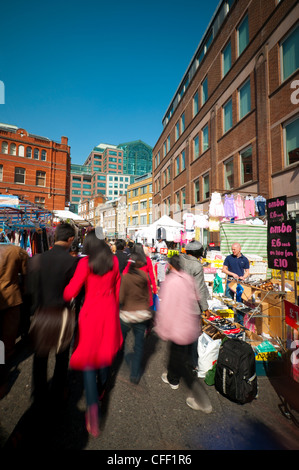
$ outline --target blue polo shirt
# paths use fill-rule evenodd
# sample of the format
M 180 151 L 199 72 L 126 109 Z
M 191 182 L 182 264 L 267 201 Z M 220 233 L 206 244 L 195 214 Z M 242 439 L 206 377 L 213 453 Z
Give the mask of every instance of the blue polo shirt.
M 234 256 L 236 255 L 230 254 L 232 255 L 229 255 L 225 258 L 224 265 L 227 266 L 228 270 L 238 275 L 239 277 L 244 275 L 244 271 L 249 268 L 249 261 L 242 253 L 240 257 Z

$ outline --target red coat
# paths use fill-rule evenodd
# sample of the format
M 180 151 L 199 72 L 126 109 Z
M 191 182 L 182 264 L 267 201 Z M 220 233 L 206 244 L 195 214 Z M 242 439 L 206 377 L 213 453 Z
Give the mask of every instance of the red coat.
M 153 268 L 152 262 L 150 258 L 151 257 L 146 256 L 146 258 L 147 264 L 139 269 L 143 271 L 149 276 L 148 280 L 149 296 L 149 306 L 151 307 L 153 304 L 153 298 L 152 293 L 157 295 L 157 289 L 156 280 Z M 123 274 L 124 274 L 128 273 L 130 260 L 128 263 L 125 268 L 124 267 Z
M 113 269 L 104 275 L 100 276 L 93 273 L 88 266 L 88 256 L 79 261 L 74 276 L 64 290 L 64 300 L 69 301 L 78 295 L 83 285 L 85 285 L 85 300 L 79 315 L 78 325 L 79 329 L 75 347 L 70 359 L 70 367 L 77 370 L 92 369 L 97 369 L 111 365 L 116 354 L 122 346 L 123 341 L 120 324 L 119 311 L 119 294 L 121 277 L 120 276 L 117 257 L 113 257 L 114 261 Z

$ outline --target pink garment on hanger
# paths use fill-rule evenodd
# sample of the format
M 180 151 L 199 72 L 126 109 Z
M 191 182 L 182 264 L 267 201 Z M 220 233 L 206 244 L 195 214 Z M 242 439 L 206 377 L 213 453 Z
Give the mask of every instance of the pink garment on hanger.
M 235 200 L 235 205 L 237 214 L 237 218 L 235 222 L 241 224 L 246 222 L 246 221 L 242 219 L 245 219 L 245 211 L 243 198 L 238 194 L 236 199 Z
M 252 217 L 255 217 L 255 201 L 253 197 L 248 196 L 245 200 L 245 214 L 246 218 L 250 216 L 250 213 Z

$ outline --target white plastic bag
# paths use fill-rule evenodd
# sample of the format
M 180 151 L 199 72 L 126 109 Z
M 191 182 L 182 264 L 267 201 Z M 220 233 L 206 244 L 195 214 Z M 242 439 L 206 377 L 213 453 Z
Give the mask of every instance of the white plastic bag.
M 221 341 L 220 339 L 214 340 L 209 336 L 205 333 L 202 333 L 198 340 L 198 377 L 204 378 L 208 370 L 212 368 L 214 361 L 218 358 Z

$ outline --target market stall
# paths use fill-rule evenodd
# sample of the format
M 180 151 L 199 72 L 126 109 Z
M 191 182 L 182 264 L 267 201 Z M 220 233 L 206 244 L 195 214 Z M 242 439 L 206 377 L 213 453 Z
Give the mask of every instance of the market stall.
M 183 231 L 183 225 L 164 214 L 162 217 L 149 226 L 141 229 L 136 232 L 135 236 L 152 245 L 152 240 L 157 240 L 160 236 L 167 241 L 174 241 L 176 237 L 179 237 L 182 229 Z
M 29 256 L 48 250 L 54 243 L 54 237 L 53 216 L 52 212 L 28 201 L 22 200 L 16 196 L 6 195 L 0 195 L 0 242 L 16 244 L 26 250 Z
M 294 220 L 288 220 L 286 209 L 286 197 L 274 199 L 273 206 L 279 208 L 280 217 L 271 219 L 272 212 L 266 207 L 267 218 L 259 219 L 263 223 L 236 223 L 235 217 L 230 221 L 221 221 L 219 216 L 220 250 L 208 252 L 203 262 L 206 282 L 210 291 L 211 298 L 208 312 L 204 319 L 204 332 L 208 338 L 207 345 L 212 349 L 217 345 L 211 341 L 227 338 L 237 338 L 250 344 L 254 350 L 257 375 L 274 374 L 280 374 L 286 363 L 285 358 L 290 362 L 290 347 L 298 337 L 299 319 L 299 312 L 297 291 L 298 283 L 298 247 L 296 248 L 296 224 Z M 222 268 L 225 257 L 231 253 L 231 245 L 236 242 L 240 242 L 242 249 L 242 253 L 250 260 L 250 277 L 245 281 L 233 281 L 228 285 L 235 294 L 235 299 L 224 297 L 226 278 L 222 273 Z M 292 363 L 292 375 L 295 380 L 299 381 L 299 372 L 297 362 Z M 257 219 L 250 218 L 251 222 Z

